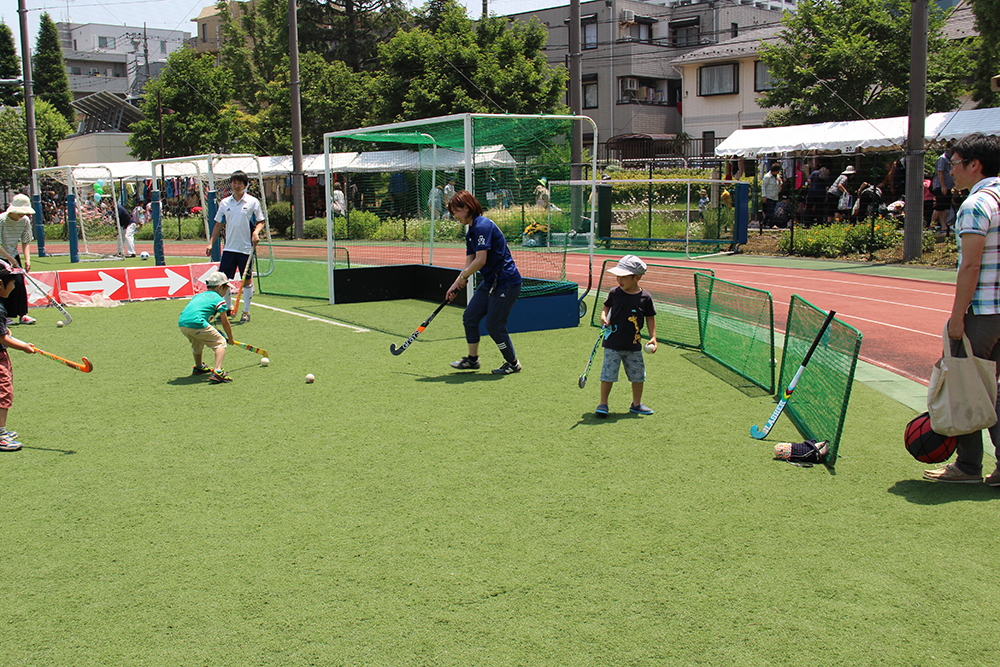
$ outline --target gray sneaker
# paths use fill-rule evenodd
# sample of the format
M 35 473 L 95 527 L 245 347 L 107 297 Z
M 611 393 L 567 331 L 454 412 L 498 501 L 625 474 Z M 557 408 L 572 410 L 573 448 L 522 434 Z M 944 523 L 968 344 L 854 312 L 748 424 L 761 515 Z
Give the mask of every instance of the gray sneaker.
M 1000 487 L 1000 463 L 998 463 L 994 470 L 990 475 L 986 477 L 984 481 L 986 485 L 993 487 Z
M 518 360 L 515 360 L 514 364 L 510 364 L 509 362 L 504 362 L 500 368 L 492 370 L 492 374 L 505 375 L 519 372 L 523 369 Z
M 462 370 L 474 370 L 480 368 L 480 363 L 478 359 L 474 360 L 467 356 L 457 361 L 451 362 L 451 367 Z
M 653 410 L 644 404 L 640 403 L 638 406 L 634 405 L 630 405 L 630 412 L 636 414 L 646 416 L 654 414 Z

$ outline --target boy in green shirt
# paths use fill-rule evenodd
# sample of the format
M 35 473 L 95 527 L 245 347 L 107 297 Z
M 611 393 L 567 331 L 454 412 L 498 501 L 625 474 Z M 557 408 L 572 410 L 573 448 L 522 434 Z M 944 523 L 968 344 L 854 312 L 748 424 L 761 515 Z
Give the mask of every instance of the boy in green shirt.
M 214 384 L 227 383 L 232 381 L 222 368 L 227 344 L 233 344 L 234 339 L 227 315 L 226 297 L 229 289 L 228 279 L 222 272 L 216 271 L 207 275 L 205 281 L 208 289 L 192 298 L 182 311 L 177 324 L 182 332 L 191 342 L 194 361 L 193 373 L 197 375 L 210 374 L 209 380 Z M 214 350 L 215 358 L 214 369 L 202 362 L 202 354 L 205 345 Z M 226 333 L 225 339 L 208 321 L 217 314 L 222 314 L 221 320 Z

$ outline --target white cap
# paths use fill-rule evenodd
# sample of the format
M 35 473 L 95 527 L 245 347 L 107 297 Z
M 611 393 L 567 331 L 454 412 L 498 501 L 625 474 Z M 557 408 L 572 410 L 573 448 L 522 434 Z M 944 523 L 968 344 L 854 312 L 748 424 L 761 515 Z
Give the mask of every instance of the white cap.
M 620 259 L 616 266 L 608 270 L 608 273 L 618 276 L 634 275 L 641 276 L 646 272 L 647 268 L 645 263 L 639 258 L 633 255 L 626 255 Z

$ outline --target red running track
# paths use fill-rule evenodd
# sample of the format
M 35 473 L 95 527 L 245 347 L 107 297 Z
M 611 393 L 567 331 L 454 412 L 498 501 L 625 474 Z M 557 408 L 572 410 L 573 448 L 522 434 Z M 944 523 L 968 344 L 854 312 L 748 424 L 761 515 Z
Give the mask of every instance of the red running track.
M 838 318 L 862 332 L 860 359 L 926 385 L 933 365 L 942 354 L 942 330 L 950 313 L 955 285 L 948 283 L 807 269 L 769 267 L 735 263 L 675 260 L 665 260 L 660 257 L 642 257 L 646 262 L 712 269 L 718 278 L 770 292 L 774 301 L 775 327 L 784 332 L 790 296 L 796 293 L 820 309 L 836 311 Z M 567 278 L 584 286 L 587 282 L 589 257 L 580 255 L 567 256 Z M 605 257 L 594 257 L 595 271 L 599 271 Z M 594 288 L 600 277 L 594 275 Z

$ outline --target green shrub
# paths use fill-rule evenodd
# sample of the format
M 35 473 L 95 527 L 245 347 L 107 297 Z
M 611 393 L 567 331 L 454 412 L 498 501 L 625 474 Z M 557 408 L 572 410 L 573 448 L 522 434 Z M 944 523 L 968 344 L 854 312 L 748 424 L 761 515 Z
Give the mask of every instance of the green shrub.
M 326 239 L 327 235 L 327 222 L 326 218 L 314 218 L 304 222 L 304 239 Z
M 272 237 L 276 237 L 289 238 L 289 229 L 293 227 L 294 219 L 291 204 L 292 203 L 285 201 L 271 203 L 268 207 L 268 216 Z
M 373 238 L 382 221 L 374 211 L 350 210 L 347 216 L 338 216 L 334 218 L 335 228 L 335 238 L 346 240 L 360 240 Z M 325 219 L 323 237 L 325 238 Z
M 877 219 L 874 224 L 874 232 L 871 221 L 867 221 L 856 225 L 834 224 L 796 230 L 794 254 L 805 256 L 834 258 L 854 254 L 865 254 L 896 246 L 901 240 L 902 234 L 893 220 Z M 790 252 L 791 231 L 784 231 L 779 242 L 779 249 L 785 252 Z

